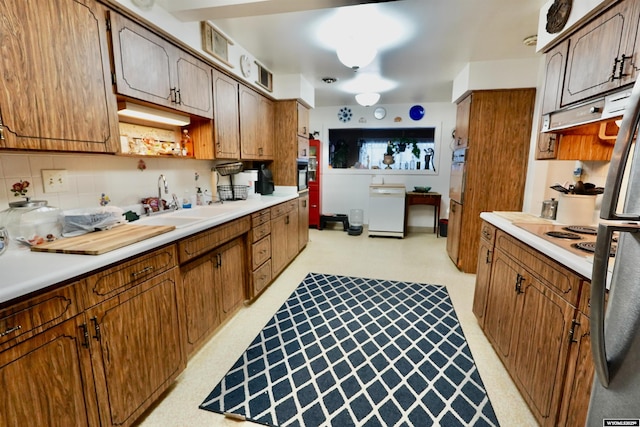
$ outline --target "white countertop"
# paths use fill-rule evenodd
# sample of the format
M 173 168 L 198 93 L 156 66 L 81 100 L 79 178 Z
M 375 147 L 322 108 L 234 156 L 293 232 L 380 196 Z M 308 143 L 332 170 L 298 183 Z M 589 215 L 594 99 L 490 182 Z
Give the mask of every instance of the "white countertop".
M 523 213 L 504 213 L 484 212 L 480 214 L 481 218 L 542 253 L 568 268 L 586 279 L 591 280 L 593 261 L 593 255 L 580 256 L 547 241 L 513 224 L 515 222 L 531 222 L 535 221 L 544 222 L 550 222 L 534 215 Z
M 285 192 L 280 194 L 276 194 L 252 199 L 224 202 L 225 207 L 233 206 L 235 208 L 213 218 L 204 220 L 119 249 L 114 250 L 101 255 L 83 255 L 33 252 L 27 247 L 11 240 L 7 251 L 0 256 L 0 304 L 13 299 L 77 277 L 136 255 L 176 241 L 199 232 L 268 207 L 297 198 L 299 193 Z

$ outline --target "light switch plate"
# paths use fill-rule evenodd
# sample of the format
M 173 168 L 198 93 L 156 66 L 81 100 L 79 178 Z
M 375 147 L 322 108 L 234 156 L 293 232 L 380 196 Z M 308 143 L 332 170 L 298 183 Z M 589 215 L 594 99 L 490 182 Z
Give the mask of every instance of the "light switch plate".
M 59 169 L 57 170 L 41 170 L 42 174 L 43 184 L 44 193 L 63 192 L 68 191 L 68 177 L 67 170 L 63 169 Z

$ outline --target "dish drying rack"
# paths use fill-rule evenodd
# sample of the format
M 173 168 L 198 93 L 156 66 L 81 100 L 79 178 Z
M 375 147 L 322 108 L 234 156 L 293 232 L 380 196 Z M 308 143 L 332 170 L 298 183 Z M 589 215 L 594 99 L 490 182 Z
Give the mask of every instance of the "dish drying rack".
M 243 162 L 233 162 L 214 166 L 213 170 L 221 176 L 229 176 L 230 185 L 218 185 L 217 187 L 218 197 L 220 201 L 237 200 L 243 200 L 247 199 L 248 193 L 248 185 L 234 185 L 233 180 L 233 176 L 238 173 L 243 171 Z

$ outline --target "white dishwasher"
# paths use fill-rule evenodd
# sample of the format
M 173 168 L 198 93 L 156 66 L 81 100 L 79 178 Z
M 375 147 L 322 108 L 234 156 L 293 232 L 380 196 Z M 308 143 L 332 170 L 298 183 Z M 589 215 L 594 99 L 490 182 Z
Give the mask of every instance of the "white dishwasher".
M 406 191 L 405 185 L 399 184 L 371 184 L 369 198 L 369 216 L 368 233 L 369 237 L 376 236 L 387 236 L 403 238 L 404 234 L 405 203 Z

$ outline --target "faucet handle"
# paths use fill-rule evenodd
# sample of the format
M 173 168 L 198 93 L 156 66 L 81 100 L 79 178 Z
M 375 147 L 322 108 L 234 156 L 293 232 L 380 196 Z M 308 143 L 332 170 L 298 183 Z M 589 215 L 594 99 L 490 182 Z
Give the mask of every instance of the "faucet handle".
M 178 199 L 175 193 L 172 193 L 172 201 L 169 203 L 168 208 L 172 210 L 177 210 L 180 208 L 180 204 Z

